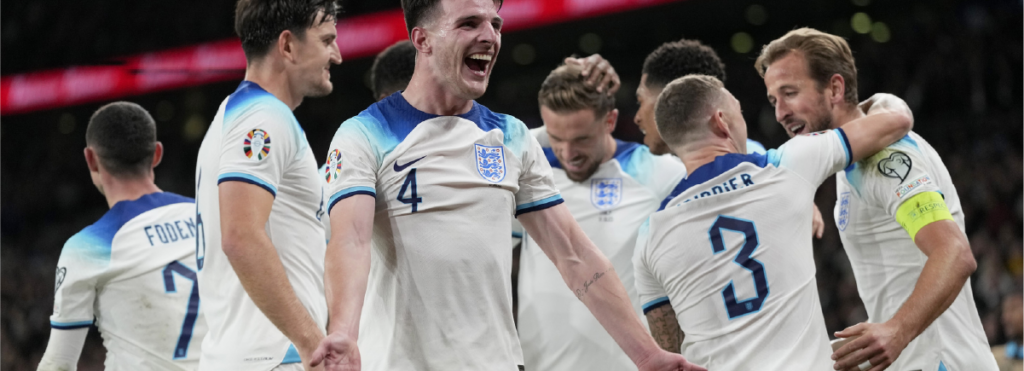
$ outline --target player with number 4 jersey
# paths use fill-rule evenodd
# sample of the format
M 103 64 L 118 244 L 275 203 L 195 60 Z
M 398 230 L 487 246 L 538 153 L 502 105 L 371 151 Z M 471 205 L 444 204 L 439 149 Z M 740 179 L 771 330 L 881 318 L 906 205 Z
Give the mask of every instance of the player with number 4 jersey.
M 665 210 L 655 213 L 641 230 L 634 256 L 637 289 L 654 336 L 666 348 L 685 349 L 685 356 L 714 370 L 825 370 L 831 368 L 830 347 L 818 296 L 810 234 L 814 190 L 829 176 L 905 135 L 911 127 L 909 116 L 880 109 L 848 127 L 797 137 L 765 155 L 745 154 L 746 128 L 738 103 L 715 77 L 694 74 L 668 84 L 659 98 L 656 114 L 659 131 L 667 143 L 692 171 L 676 188 L 678 194 Z
M 161 190 L 153 183 L 153 169 L 162 158 L 162 145 L 156 141 L 155 122 L 144 109 L 132 103 L 116 102 L 100 108 L 91 118 L 87 131 L 86 159 L 96 185 L 111 207 L 98 221 L 69 238 L 62 251 L 56 273 L 54 309 L 51 319 L 51 336 L 38 370 L 74 370 L 91 324 L 98 326 L 106 351 L 105 370 L 195 370 L 207 325 L 201 312 L 194 251 L 197 235 L 194 200 Z

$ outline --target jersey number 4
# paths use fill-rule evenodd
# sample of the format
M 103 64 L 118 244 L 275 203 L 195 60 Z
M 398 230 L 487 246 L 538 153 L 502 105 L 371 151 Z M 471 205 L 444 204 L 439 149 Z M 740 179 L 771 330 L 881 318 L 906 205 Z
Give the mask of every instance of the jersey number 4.
M 751 257 L 759 245 L 758 237 L 754 223 L 750 221 L 726 216 L 720 216 L 708 231 L 714 255 L 727 250 L 722 236 L 723 229 L 744 234 L 744 241 L 739 252 L 732 261 L 752 273 L 757 296 L 746 300 L 737 301 L 735 293 L 735 287 L 732 281 L 721 291 L 729 318 L 731 320 L 760 310 L 769 293 L 769 287 L 764 267 L 762 263 Z
M 177 261 L 173 261 L 167 265 L 163 271 L 163 275 L 166 293 L 173 293 L 177 292 L 174 280 L 174 272 L 193 282 L 189 298 L 187 312 L 183 321 L 181 333 L 176 344 L 174 352 L 173 359 L 181 359 L 187 357 L 188 349 L 194 327 L 197 320 L 200 302 L 197 275 L 195 271 Z
M 418 204 L 422 202 L 422 198 L 418 196 L 417 192 L 416 169 L 414 168 L 408 174 L 403 184 L 397 197 L 397 200 L 405 204 L 412 204 L 412 213 L 416 213 L 418 210 Z M 407 192 L 410 192 L 410 196 L 406 197 Z

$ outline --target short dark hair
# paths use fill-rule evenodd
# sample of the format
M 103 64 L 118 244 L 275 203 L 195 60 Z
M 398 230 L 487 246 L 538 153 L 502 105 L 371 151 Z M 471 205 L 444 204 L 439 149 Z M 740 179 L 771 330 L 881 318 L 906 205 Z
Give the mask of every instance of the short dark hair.
M 538 96 L 540 106 L 545 107 L 555 112 L 564 113 L 576 112 L 586 109 L 592 109 L 596 119 L 600 119 L 614 108 L 614 96 L 597 91 L 596 87 L 587 85 L 580 66 L 567 64 L 558 67 L 549 74 L 542 84 Z
M 370 71 L 370 83 L 375 99 L 379 99 L 382 95 L 386 96 L 406 88 L 411 79 L 414 72 L 417 51 L 409 40 L 403 40 L 392 45 L 377 55 Z
M 706 130 L 704 125 L 714 112 L 714 108 L 721 102 L 723 83 L 715 77 L 706 75 L 688 75 L 673 81 L 665 86 L 657 101 L 655 108 L 655 119 L 658 130 L 666 144 L 672 147 L 680 146 L 700 137 L 701 132 Z
M 421 26 L 424 21 L 432 16 L 441 0 L 401 0 L 401 5 L 404 15 L 408 33 L 411 35 L 411 30 L 417 26 Z M 497 4 L 500 10 L 504 0 L 493 0 Z
M 270 48 L 276 41 L 283 31 L 288 30 L 300 38 L 304 38 L 306 29 L 330 21 L 335 21 L 340 7 L 335 0 L 238 0 L 235 11 L 235 32 L 240 37 L 244 54 L 249 62 L 257 60 L 266 55 Z M 325 14 L 318 22 L 317 17 L 321 11 Z
M 642 73 L 647 74 L 646 84 L 651 87 L 663 87 L 673 80 L 689 75 L 696 74 L 713 76 L 723 83 L 726 79 L 725 67 L 719 57 L 714 50 L 696 40 L 682 39 L 674 42 L 664 43 L 647 56 L 643 66 Z
M 96 111 L 90 118 L 86 132 L 86 145 L 92 147 L 104 168 L 115 177 L 132 178 L 144 175 L 149 171 L 156 146 L 156 124 L 150 114 L 139 105 L 131 102 L 121 101 L 105 105 Z

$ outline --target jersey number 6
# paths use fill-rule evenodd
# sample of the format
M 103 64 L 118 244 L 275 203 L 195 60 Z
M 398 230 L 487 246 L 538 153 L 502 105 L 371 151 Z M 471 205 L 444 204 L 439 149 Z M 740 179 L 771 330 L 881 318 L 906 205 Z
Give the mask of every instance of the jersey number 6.
M 736 318 L 759 311 L 770 292 L 764 267 L 762 263 L 751 257 L 759 245 L 758 237 L 754 223 L 750 221 L 726 216 L 719 216 L 708 232 L 714 254 L 722 253 L 726 248 L 722 235 L 722 230 L 727 230 L 744 234 L 744 242 L 733 262 L 751 272 L 757 295 L 747 300 L 737 301 L 735 293 L 735 287 L 732 280 L 722 291 L 725 306 L 730 320 Z

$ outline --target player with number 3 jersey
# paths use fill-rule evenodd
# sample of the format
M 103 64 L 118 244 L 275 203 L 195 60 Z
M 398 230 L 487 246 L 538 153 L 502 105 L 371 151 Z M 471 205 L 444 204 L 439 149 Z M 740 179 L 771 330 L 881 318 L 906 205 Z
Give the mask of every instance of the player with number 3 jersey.
M 844 128 L 800 136 L 763 155 L 746 153 L 746 126 L 738 103 L 715 77 L 694 75 L 675 80 L 666 86 L 657 103 L 656 118 L 661 136 L 692 172 L 675 188 L 678 194 L 663 211 L 655 213 L 641 230 L 634 254 L 636 285 L 653 336 L 666 348 L 683 349 L 686 357 L 715 370 L 825 370 L 831 367 L 829 342 L 817 293 L 810 233 L 814 190 L 829 176 L 907 134 L 912 122 L 906 115 L 877 109 L 872 114 Z

